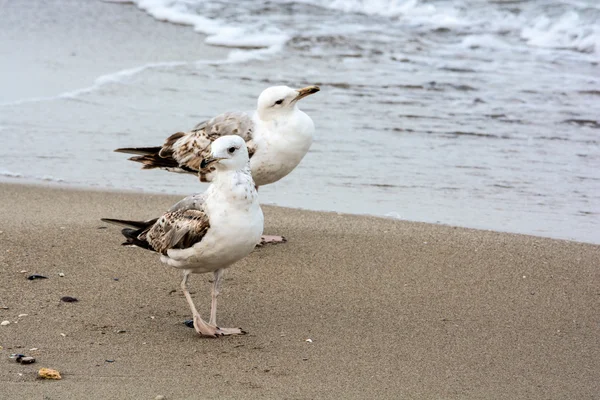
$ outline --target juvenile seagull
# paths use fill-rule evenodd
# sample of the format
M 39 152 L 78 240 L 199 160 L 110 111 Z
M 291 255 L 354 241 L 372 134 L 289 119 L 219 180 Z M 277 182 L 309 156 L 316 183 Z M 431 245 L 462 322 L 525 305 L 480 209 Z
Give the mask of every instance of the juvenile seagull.
M 320 91 L 319 86 L 310 86 L 300 89 L 293 89 L 286 86 L 274 86 L 264 90 L 258 98 L 257 109 L 252 112 L 229 112 L 200 123 L 189 132 L 178 132 L 168 137 L 162 146 L 142 148 L 119 148 L 117 152 L 140 154 L 129 159 L 144 164 L 143 169 L 159 168 L 174 172 L 199 174 L 201 182 L 211 182 L 215 172 L 210 168 L 203 168 L 202 163 L 208 156 L 211 143 L 221 136 L 228 135 L 237 135 L 243 138 L 248 148 L 251 172 L 257 187 L 273 183 L 288 175 L 300 162 L 308 151 L 313 141 L 314 127 L 312 119 L 298 108 L 298 100 Z M 285 240 L 280 236 L 263 237 L 263 241 L 272 242 L 280 242 Z
M 217 299 L 224 270 L 250 253 L 258 242 L 263 231 L 263 214 L 258 201 L 258 197 L 250 170 L 248 151 L 244 140 L 240 136 L 228 135 L 216 139 L 211 145 L 210 152 L 202 160 L 202 168 L 210 167 L 214 168 L 212 182 L 203 195 L 191 196 L 178 203 L 162 216 L 148 221 L 130 221 L 114 219 L 102 219 L 103 221 L 128 226 L 122 232 L 126 239 L 125 245 L 133 245 L 157 252 L 161 254 L 160 260 L 166 264 L 183 270 L 182 290 L 193 314 L 194 329 L 201 335 L 211 337 L 245 334 L 240 328 L 219 328 L 216 321 Z M 187 284 L 190 273 L 214 273 L 210 319 L 207 323 L 202 319 L 195 306 L 189 293 Z

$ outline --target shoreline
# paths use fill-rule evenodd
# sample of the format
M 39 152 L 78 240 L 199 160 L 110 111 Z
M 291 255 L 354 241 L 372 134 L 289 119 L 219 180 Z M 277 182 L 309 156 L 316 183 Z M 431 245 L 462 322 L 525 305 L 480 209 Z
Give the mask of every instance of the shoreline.
M 151 190 L 145 191 L 138 189 L 132 189 L 116 188 L 97 186 L 87 186 L 58 181 L 43 181 L 21 177 L 0 177 L 0 187 L 6 185 L 39 187 L 48 189 L 80 191 L 87 191 L 112 193 L 116 194 L 121 193 L 125 194 L 154 195 L 170 197 L 174 199 L 181 199 L 193 193 L 197 193 L 206 189 L 207 185 L 199 186 L 197 191 L 193 191 L 187 194 L 168 194 L 166 189 L 160 192 Z M 450 228 L 456 228 L 479 231 L 500 233 L 514 235 L 529 236 L 536 238 L 547 239 L 592 245 L 600 245 L 600 243 L 592 241 L 584 241 L 562 237 L 544 236 L 527 233 L 507 231 L 487 228 L 438 222 L 437 223 L 424 221 L 404 219 L 396 217 L 376 214 L 362 214 L 313 208 L 292 207 L 279 205 L 273 202 L 260 203 L 262 206 L 310 212 L 329 213 L 339 215 L 356 216 L 373 218 L 410 223 L 424 224 L 436 226 L 444 226 Z M 23 180 L 20 182 L 11 182 L 10 179 Z
M 366 393 L 375 398 L 590 398 L 600 391 L 600 350 L 596 345 L 600 246 L 543 238 L 369 217 L 264 206 L 266 233 L 286 235 L 288 243 L 260 248 L 226 272 L 218 318 L 226 326 L 240 326 L 250 333 L 245 336 L 219 339 L 202 339 L 181 323 L 190 315 L 179 289 L 180 275 L 175 269 L 162 266 L 154 253 L 121 246 L 119 229 L 100 222 L 99 217 L 149 218 L 164 210 L 180 197 L 149 194 L 70 190 L 62 188 L 0 184 L 0 278 L 5 289 L 0 298 L 0 318 L 11 323 L 0 327 L 0 355 L 5 366 L 0 370 L 3 398 L 12 399 L 44 396 L 65 399 L 87 397 L 91 391 L 113 398 L 154 398 L 160 394 L 169 399 L 217 396 L 221 398 L 364 398 Z M 206 314 L 210 302 L 208 276 L 193 276 L 190 287 L 200 312 Z M 35 379 L 40 367 L 57 368 L 64 378 L 51 383 Z M 8 357 L 13 353 L 26 353 L 36 358 L 36 364 L 21 365 Z M 48 279 L 29 281 L 27 274 L 44 274 Z M 62 295 L 78 298 L 76 303 L 61 303 Z

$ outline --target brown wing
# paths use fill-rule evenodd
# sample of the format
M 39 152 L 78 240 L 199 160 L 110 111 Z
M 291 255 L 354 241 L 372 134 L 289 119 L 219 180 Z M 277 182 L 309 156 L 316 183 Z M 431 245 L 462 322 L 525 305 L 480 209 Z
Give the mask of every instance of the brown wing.
M 200 176 L 202 181 L 210 181 L 210 171 L 200 171 L 201 161 L 209 155 L 211 143 L 219 137 L 227 135 L 239 135 L 246 141 L 250 158 L 255 153 L 255 145 L 253 139 L 254 124 L 251 117 L 245 113 L 239 112 L 231 112 L 222 114 L 212 119 L 198 124 L 190 132 L 179 132 L 169 136 L 161 148 L 133 148 L 119 149 L 115 151 L 133 153 L 144 155 L 129 158 L 131 160 L 143 163 L 145 169 L 161 168 L 171 171 L 196 173 L 201 172 Z
M 167 254 L 167 249 L 186 249 L 201 241 L 210 226 L 208 218 L 204 212 L 200 210 L 178 210 L 173 212 L 169 212 L 165 214 L 160 218 L 147 230 L 138 235 L 138 239 L 142 241 L 146 241 L 154 250 L 163 254 Z

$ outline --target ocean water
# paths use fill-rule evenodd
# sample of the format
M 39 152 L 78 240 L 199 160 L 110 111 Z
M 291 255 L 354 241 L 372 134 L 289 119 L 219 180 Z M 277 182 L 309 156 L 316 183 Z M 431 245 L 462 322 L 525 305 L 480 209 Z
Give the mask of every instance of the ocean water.
M 114 147 L 160 145 L 166 136 L 224 111 L 252 109 L 262 88 L 282 84 L 297 87 L 318 83 L 323 91 L 302 101 L 301 108 L 314 119 L 318 135 L 310 152 L 295 171 L 280 182 L 260 189 L 263 203 L 311 209 L 375 215 L 600 243 L 600 2 L 593 0 L 432 0 L 282 0 L 260 1 L 139 0 L 113 6 L 134 7 L 156 19 L 157 28 L 162 23 L 183 24 L 203 35 L 205 44 L 223 49 L 223 58 L 185 60 L 161 59 L 99 76 L 89 85 L 40 97 L 0 98 L 0 179 L 7 181 L 49 181 L 57 184 L 184 194 L 203 190 L 193 177 L 158 171 L 140 171 L 138 166 L 111 152 Z

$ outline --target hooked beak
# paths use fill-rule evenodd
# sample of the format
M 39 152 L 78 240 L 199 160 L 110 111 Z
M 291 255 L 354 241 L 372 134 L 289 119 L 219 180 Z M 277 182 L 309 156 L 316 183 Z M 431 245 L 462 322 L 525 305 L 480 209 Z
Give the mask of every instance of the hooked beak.
M 218 162 L 224 158 L 217 158 L 210 156 L 206 158 L 205 158 L 202 160 L 200 165 L 201 169 L 204 169 Z
M 313 85 L 314 86 L 309 86 L 301 89 L 297 89 L 298 95 L 293 101 L 297 101 L 305 97 L 315 93 L 319 92 L 320 90 L 319 86 Z

